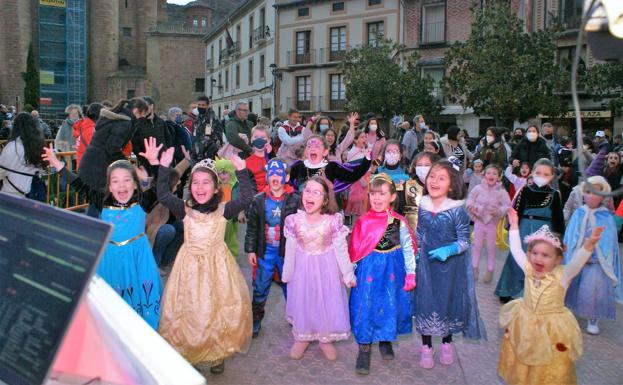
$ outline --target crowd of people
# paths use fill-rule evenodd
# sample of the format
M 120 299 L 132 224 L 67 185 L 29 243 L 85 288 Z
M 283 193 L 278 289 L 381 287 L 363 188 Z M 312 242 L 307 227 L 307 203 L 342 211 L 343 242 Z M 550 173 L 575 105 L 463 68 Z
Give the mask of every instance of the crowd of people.
M 602 130 L 578 149 L 571 138 L 557 138 L 552 124 L 507 130 L 492 126 L 474 144 L 465 129 L 451 125 L 442 136 L 427 125 L 423 115 L 401 122 L 389 136 L 376 115 L 351 112 L 341 128 L 329 117 L 318 113 L 305 119 L 295 109 L 283 120 L 255 116 L 243 100 L 219 117 L 210 107 L 208 97 L 201 97 L 186 110 L 172 106 L 165 116 L 157 116 L 151 97 L 85 106 L 68 105 L 65 119 L 54 136 L 54 146 L 44 146 L 45 130 L 35 114 L 23 112 L 1 120 L 9 122 L 8 141 L 0 155 L 1 191 L 27 197 L 33 175 L 49 166 L 89 202 L 88 214 L 115 225 L 113 233 L 97 272 L 138 314 L 192 364 L 208 363 L 215 374 L 223 372 L 225 358 L 247 350 L 252 340 L 260 334 L 270 288 L 277 281 L 286 300 L 285 314 L 294 334 L 290 357 L 301 359 L 310 343 L 317 341 L 328 361 L 338 359 L 333 343 L 353 337 L 359 348 L 355 368 L 360 375 L 370 373 L 372 344 L 378 344 L 382 359 L 394 359 L 392 343 L 401 334 L 421 334 L 420 367 L 428 369 L 435 367 L 433 337 L 441 337 L 437 357 L 442 366 L 454 364 L 453 335 L 460 334 L 469 339 L 487 339 L 478 309 L 475 284 L 481 279 L 480 255 L 485 244 L 486 260 L 482 283 L 492 284 L 498 247 L 510 250 L 494 292 L 504 304 L 499 320 L 504 332 L 497 371 L 508 384 L 575 383 L 575 363 L 582 353 L 582 335 L 575 316 L 588 319 L 588 334 L 599 334 L 599 319 L 614 319 L 617 301 L 623 301 L 623 290 L 618 235 L 623 219 L 621 199 L 602 196 L 622 186 L 621 146 L 615 146 Z M 253 269 L 253 287 L 250 291 L 235 257 L 244 253 Z M 68 168 L 55 154 L 76 150 L 75 167 Z M 588 179 L 580 183 L 579 157 L 588 164 Z M 161 275 L 169 264 L 173 265 L 164 285 Z M 245 228 L 242 249 L 236 239 L 241 228 Z

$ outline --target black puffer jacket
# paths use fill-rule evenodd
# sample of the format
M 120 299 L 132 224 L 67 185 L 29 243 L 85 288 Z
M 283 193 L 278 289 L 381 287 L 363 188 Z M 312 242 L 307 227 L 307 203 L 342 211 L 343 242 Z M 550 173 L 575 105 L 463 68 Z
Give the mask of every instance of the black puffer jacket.
M 265 205 L 266 193 L 264 192 L 258 194 L 254 197 L 252 202 L 247 209 L 245 213 L 247 218 L 247 228 L 245 238 L 245 253 L 255 253 L 258 258 L 263 258 L 265 253 L 266 245 L 264 205 Z M 297 212 L 300 201 L 300 195 L 296 192 L 286 193 L 284 205 L 281 212 L 280 229 L 280 236 L 279 255 L 283 258 L 285 255 L 285 239 L 283 235 L 283 227 L 286 217 Z
M 163 144 L 160 154 L 171 145 L 172 140 L 168 132 L 165 121 L 155 115 L 153 119 L 141 118 L 136 121 L 134 135 L 132 139 L 132 147 L 133 151 L 137 156 L 137 161 L 140 166 L 144 166 L 151 176 L 155 176 L 157 173 L 157 166 L 151 166 L 145 158 L 138 156 L 139 152 L 145 152 L 144 139 L 151 137 L 155 137 L 157 145 Z
M 191 157 L 194 162 L 197 162 L 207 158 L 213 159 L 216 157 L 218 150 L 223 146 L 223 139 L 224 127 L 223 122 L 219 119 L 211 108 L 209 108 L 206 114 L 202 114 L 198 116 L 193 123 L 192 144 Z
M 510 160 L 511 162 L 516 159 L 520 160 L 522 162 L 528 162 L 531 168 L 537 160 L 543 158 L 550 159 L 550 153 L 545 140 L 539 136 L 535 142 L 531 142 L 525 137 L 517 144 L 513 150 Z
M 132 122 L 130 116 L 124 113 L 114 113 L 106 109 L 101 109 L 100 116 L 95 126 L 95 131 L 91 140 L 81 160 L 78 175 L 84 183 L 94 190 L 104 190 L 106 186 L 106 174 L 107 168 L 112 162 L 122 159 L 126 159 L 122 151 L 123 147 L 129 142 L 134 133 Z M 126 113 L 132 114 L 128 110 Z

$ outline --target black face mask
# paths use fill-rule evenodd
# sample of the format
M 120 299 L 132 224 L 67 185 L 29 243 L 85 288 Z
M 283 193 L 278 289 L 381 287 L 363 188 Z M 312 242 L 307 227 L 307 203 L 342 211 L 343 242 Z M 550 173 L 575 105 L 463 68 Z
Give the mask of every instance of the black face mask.
M 523 137 L 523 135 L 521 134 L 516 134 L 515 136 L 514 134 L 514 139 L 517 140 L 521 140 Z
M 257 138 L 251 142 L 254 148 L 259 149 L 263 149 L 265 146 L 267 142 L 265 139 L 261 138 Z
M 200 108 L 198 107 L 197 109 L 200 115 L 202 115 L 206 114 L 207 110 L 207 108 Z
M 543 135 L 545 139 L 549 139 L 547 140 L 553 139 L 553 134 L 545 134 Z

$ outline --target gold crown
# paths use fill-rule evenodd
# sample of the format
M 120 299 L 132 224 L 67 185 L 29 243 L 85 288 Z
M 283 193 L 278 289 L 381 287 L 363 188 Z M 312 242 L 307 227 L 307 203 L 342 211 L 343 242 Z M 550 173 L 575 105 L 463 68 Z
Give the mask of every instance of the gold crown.
M 218 173 L 216 169 L 216 164 L 215 160 L 207 158 L 200 161 L 196 163 L 193 167 L 190 173 L 194 173 L 198 168 L 205 168 L 213 172 L 217 179 L 217 182 L 220 183 L 220 178 L 218 177 Z
M 384 173 L 380 173 L 373 176 L 372 179 L 373 180 L 379 179 L 384 181 L 390 184 L 394 184 L 393 180 L 392 179 L 388 174 Z

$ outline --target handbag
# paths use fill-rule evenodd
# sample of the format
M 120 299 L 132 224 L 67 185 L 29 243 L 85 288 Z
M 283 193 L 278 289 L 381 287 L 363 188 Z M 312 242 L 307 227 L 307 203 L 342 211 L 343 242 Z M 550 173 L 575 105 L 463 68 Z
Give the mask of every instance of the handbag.
M 47 187 L 45 181 L 41 177 L 39 171 L 35 172 L 35 174 L 30 174 L 14 170 L 0 165 L 0 169 L 1 168 L 7 171 L 25 176 L 31 177 L 31 186 L 30 191 L 26 193 L 20 189 L 7 177 L 6 180 L 16 191 L 23 195 L 27 198 L 42 202 L 46 202 L 46 193 Z
M 499 250 L 504 251 L 509 250 L 509 246 L 507 242 L 508 236 L 508 230 L 506 230 L 506 217 L 499 220 L 496 230 L 496 246 Z

